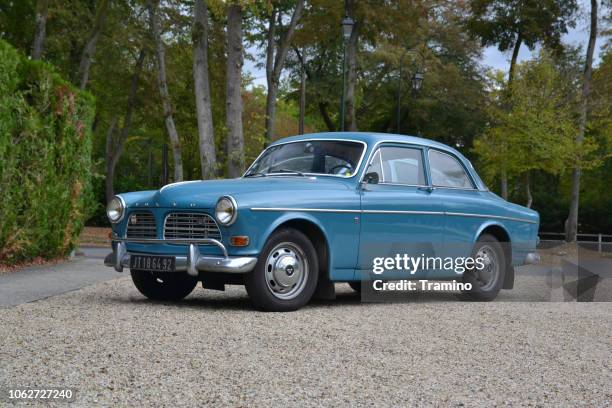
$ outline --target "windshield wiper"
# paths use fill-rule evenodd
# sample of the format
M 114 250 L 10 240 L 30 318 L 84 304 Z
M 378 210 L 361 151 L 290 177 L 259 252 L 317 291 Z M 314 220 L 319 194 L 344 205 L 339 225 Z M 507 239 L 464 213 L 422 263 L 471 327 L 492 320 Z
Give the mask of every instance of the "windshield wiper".
M 258 172 L 254 172 L 252 173 L 247 174 L 243 177 L 266 177 L 267 175 L 266 173 Z
M 280 173 L 287 173 L 296 174 L 296 175 L 304 177 L 305 176 L 304 173 L 297 171 L 286 169 L 277 169 L 279 170 L 275 170 L 275 172 Z

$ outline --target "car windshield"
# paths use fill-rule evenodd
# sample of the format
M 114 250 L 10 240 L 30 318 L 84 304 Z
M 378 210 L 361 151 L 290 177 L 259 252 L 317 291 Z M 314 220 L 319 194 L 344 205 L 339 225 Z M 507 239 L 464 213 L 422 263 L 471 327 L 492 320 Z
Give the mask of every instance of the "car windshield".
M 292 142 L 269 147 L 253 164 L 244 177 L 260 175 L 280 175 L 293 173 L 298 175 L 311 174 L 330 175 L 348 177 L 354 175 L 365 147 L 362 143 L 346 141 L 304 141 Z

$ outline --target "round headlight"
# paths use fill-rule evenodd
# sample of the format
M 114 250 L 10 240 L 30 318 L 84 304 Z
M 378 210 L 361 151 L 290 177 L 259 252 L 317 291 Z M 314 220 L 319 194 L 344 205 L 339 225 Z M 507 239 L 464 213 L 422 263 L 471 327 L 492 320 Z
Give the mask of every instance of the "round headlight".
M 216 205 L 215 211 L 215 215 L 217 219 L 222 225 L 227 226 L 231 225 L 236 219 L 237 215 L 237 207 L 236 202 L 233 197 L 229 196 L 222 196 L 218 201 Z
M 107 204 L 107 216 L 111 223 L 117 223 L 122 220 L 125 210 L 125 205 L 123 200 L 120 196 L 116 196 Z

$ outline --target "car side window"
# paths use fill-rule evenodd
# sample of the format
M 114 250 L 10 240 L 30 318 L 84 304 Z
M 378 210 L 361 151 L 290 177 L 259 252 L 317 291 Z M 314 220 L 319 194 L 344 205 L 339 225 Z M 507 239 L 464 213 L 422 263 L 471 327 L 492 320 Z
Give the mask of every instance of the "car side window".
M 457 159 L 447 154 L 434 150 L 429 150 L 429 159 L 432 182 L 433 186 L 443 187 L 462 188 L 466 188 L 470 189 L 474 187 L 468 175 L 463 167 Z
M 375 184 L 383 181 L 383 175 L 382 164 L 380 158 L 380 149 L 375 152 L 375 153 L 371 160 L 370 165 L 367 171 L 367 175 L 369 176 L 369 183 Z
M 368 173 L 376 173 L 380 183 L 410 185 L 425 185 L 425 179 L 421 151 L 420 149 L 399 147 L 383 146 L 374 154 Z

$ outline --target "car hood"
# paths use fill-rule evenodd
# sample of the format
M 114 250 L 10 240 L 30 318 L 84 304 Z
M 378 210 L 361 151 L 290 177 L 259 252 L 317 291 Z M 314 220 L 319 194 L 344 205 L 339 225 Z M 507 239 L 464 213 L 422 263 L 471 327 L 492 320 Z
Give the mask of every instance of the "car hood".
M 242 199 L 252 201 L 252 197 L 257 196 L 262 198 L 276 194 L 290 195 L 292 191 L 299 191 L 303 193 L 309 190 L 322 194 L 326 191 L 336 191 L 349 189 L 349 183 L 346 179 L 330 177 L 271 176 L 265 177 L 242 178 L 221 180 L 206 180 L 188 181 L 170 184 L 163 187 L 157 191 L 146 191 L 134 193 L 121 194 L 128 207 L 200 208 L 213 208 L 220 197 L 224 195 L 231 195 L 238 201 L 238 205 L 244 204 Z

